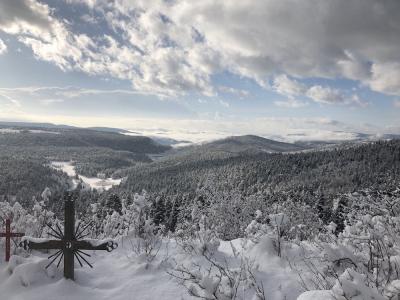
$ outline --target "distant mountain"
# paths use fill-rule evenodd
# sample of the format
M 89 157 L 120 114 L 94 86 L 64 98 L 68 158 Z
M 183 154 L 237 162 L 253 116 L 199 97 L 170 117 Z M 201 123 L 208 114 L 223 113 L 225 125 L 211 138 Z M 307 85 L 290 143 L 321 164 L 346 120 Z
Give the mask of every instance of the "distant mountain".
M 119 133 L 130 133 L 130 131 L 124 129 L 108 127 L 89 127 L 85 129 L 100 131 L 106 132 Z
M 16 122 L 0 121 L 0 127 L 4 127 L 21 128 L 28 128 L 55 129 L 71 129 L 78 128 L 78 127 L 60 124 L 60 125 L 49 123 L 43 123 L 23 122 Z
M 173 146 L 179 144 L 191 144 L 191 142 L 182 140 L 177 140 L 172 138 L 160 136 L 150 135 L 146 135 L 146 137 L 148 137 L 155 141 L 157 143 L 166 146 Z M 142 136 L 140 133 L 128 130 L 118 128 L 102 127 L 89 127 L 85 129 L 114 133 L 119 133 L 134 136 Z
M 147 136 L 149 137 L 158 143 L 162 145 L 172 146 L 180 144 L 191 144 L 191 142 L 186 140 L 178 140 L 171 138 L 166 137 L 154 136 L 150 135 L 152 136 Z
M 339 140 L 309 140 L 299 141 L 295 142 L 295 144 L 305 148 L 312 149 L 318 149 L 320 150 L 332 148 L 343 148 L 351 146 L 356 146 L 361 143 L 367 143 L 377 141 L 392 140 L 396 140 L 400 139 L 400 134 L 370 134 L 353 132 L 355 133 L 352 133 L 353 137 L 352 139 Z
M 259 136 L 251 135 L 244 135 L 242 136 L 233 136 L 223 139 L 204 144 L 201 146 L 204 150 L 213 151 L 220 151 L 232 153 L 249 152 L 253 153 L 260 152 L 266 152 L 270 153 L 281 152 L 287 152 L 300 151 L 306 149 L 306 147 L 301 145 L 289 143 L 281 142 L 264 138 Z
M 360 140 L 387 140 L 400 139 L 400 134 L 369 134 L 365 139 L 365 136 L 361 136 L 364 134 L 359 134 L 360 136 L 359 135 Z
M 92 127 L 84 128 L 73 126 L 60 124 L 46 123 L 21 122 L 12 122 L 0 121 L 0 127 L 22 128 L 35 129 L 39 128 L 42 129 L 84 129 L 116 133 L 129 133 L 130 131 L 124 129 L 108 127 Z
M 233 136 L 201 144 L 179 145 L 179 147 L 174 147 L 174 146 L 167 151 L 158 155 L 152 155 L 151 158 L 164 166 L 171 166 L 178 164 L 191 162 L 195 165 L 202 161 L 212 161 L 212 160 L 251 155 L 273 153 L 284 153 L 297 152 L 314 148 L 307 145 L 303 145 L 290 143 L 281 142 L 253 135 L 244 135 L 242 136 Z
M 111 132 L 93 130 L 89 129 L 67 128 L 57 128 L 55 127 L 51 130 L 36 130 L 31 127 L 25 127 L 21 130 L 17 130 L 10 132 L 5 131 L 0 134 L 0 145 L 4 146 L 19 147 L 102 147 L 120 151 L 127 151 L 140 154 L 152 154 L 163 153 L 171 148 L 168 146 L 162 145 L 147 137 L 141 136 L 132 136 Z

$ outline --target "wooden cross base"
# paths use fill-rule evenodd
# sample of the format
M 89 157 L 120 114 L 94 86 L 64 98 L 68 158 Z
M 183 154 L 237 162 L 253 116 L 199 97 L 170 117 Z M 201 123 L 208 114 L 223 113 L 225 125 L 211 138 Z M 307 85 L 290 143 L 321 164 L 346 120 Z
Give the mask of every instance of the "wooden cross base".
M 5 261 L 8 262 L 10 258 L 10 249 L 11 251 L 10 239 L 14 237 L 20 237 L 24 236 L 24 233 L 15 233 L 11 232 L 11 223 L 10 219 L 6 219 L 6 232 L 0 232 L 0 237 L 4 237 L 6 238 L 6 242 L 5 249 L 6 249 L 5 254 Z
M 96 240 L 79 240 L 83 235 L 85 230 L 90 224 L 79 230 L 80 223 L 75 230 L 75 221 L 74 198 L 69 194 L 66 195 L 65 202 L 64 234 L 56 223 L 58 229 L 55 229 L 49 225 L 48 225 L 54 234 L 48 233 L 59 240 L 38 239 L 25 237 L 20 244 L 25 250 L 34 249 L 32 250 L 49 249 L 55 249 L 59 250 L 48 258 L 53 260 L 45 267 L 47 268 L 58 258 L 57 268 L 59 266 L 62 259 L 64 256 L 64 276 L 65 278 L 74 280 L 74 257 L 76 257 L 80 265 L 83 266 L 81 259 L 91 267 L 93 266 L 82 255 L 91 256 L 81 250 L 105 250 L 110 252 L 117 248 L 118 244 L 111 240 L 106 240 L 102 241 Z

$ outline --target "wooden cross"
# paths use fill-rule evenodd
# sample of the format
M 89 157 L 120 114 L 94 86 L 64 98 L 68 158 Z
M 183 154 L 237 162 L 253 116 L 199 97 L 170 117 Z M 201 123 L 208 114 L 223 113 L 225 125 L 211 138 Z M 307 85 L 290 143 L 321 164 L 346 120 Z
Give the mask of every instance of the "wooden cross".
M 25 250 L 31 249 L 35 250 L 44 249 L 57 249 L 58 251 L 48 257 L 52 261 L 45 267 L 47 268 L 58 258 L 57 268 L 59 266 L 62 259 L 64 256 L 64 277 L 68 279 L 74 280 L 74 257 L 76 257 L 80 265 L 83 266 L 81 259 L 91 267 L 93 266 L 82 256 L 91 256 L 81 250 L 105 250 L 110 252 L 117 248 L 118 244 L 110 240 L 101 241 L 97 240 L 78 240 L 83 237 L 84 231 L 91 225 L 89 224 L 80 230 L 80 223 L 75 230 L 75 218 L 74 199 L 69 193 L 65 198 L 65 202 L 64 235 L 58 224 L 56 229 L 48 225 L 53 233 L 48 234 L 58 239 L 57 240 L 39 239 L 33 239 L 26 236 L 20 244 Z
M 24 233 L 15 233 L 11 232 L 11 223 L 10 219 L 6 219 L 6 232 L 0 232 L 0 237 L 4 237 L 6 238 L 6 242 L 5 249 L 6 247 L 5 257 L 5 261 L 7 261 L 8 262 L 10 258 L 10 247 L 11 249 L 10 243 L 10 239 L 14 237 L 20 237 L 24 236 Z

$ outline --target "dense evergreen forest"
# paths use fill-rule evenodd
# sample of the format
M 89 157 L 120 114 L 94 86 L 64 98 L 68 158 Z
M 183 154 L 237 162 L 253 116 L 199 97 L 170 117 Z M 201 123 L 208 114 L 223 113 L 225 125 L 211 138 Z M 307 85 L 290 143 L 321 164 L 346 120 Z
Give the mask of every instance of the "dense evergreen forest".
M 217 197 L 234 201 L 238 212 L 237 216 L 248 221 L 253 211 L 249 210 L 248 215 L 243 214 L 242 207 L 250 201 L 254 202 L 257 207 L 263 207 L 278 202 L 283 202 L 290 198 L 300 203 L 304 203 L 315 209 L 315 214 L 326 215 L 325 222 L 331 221 L 331 212 L 335 200 L 341 195 L 367 189 L 385 192 L 395 190 L 400 182 L 400 140 L 382 141 L 323 151 L 316 151 L 304 153 L 282 154 L 278 153 L 268 154 L 243 154 L 221 158 L 219 153 L 214 159 L 211 155 L 202 157 L 186 155 L 144 165 L 137 166 L 124 171 L 127 178 L 123 184 L 102 195 L 103 200 L 113 194 L 118 194 L 122 198 L 145 189 L 158 202 L 153 205 L 160 222 L 166 222 L 169 229 L 174 230 L 177 222 L 187 217 L 193 205 L 207 206 L 214 202 L 223 201 Z
M 57 128 L 55 132 L 7 130 L 0 134 L 0 216 L 12 217 L 14 226 L 34 237 L 48 237 L 46 224 L 59 222 L 63 217 L 63 198 L 75 198 L 76 218 L 84 224 L 90 238 L 118 238 L 134 237 L 130 241 L 133 253 L 151 265 L 152 261 L 157 261 L 161 245 L 173 243 L 187 255 L 188 266 L 176 260 L 169 261 L 167 274 L 193 286 L 200 291 L 208 289 L 196 280 L 199 273 L 207 276 L 212 270 L 228 278 L 237 271 L 220 251 L 214 256 L 220 243 L 231 244 L 234 260 L 240 261 L 232 242 L 240 240 L 243 253 L 250 253 L 260 247 L 265 261 L 279 257 L 292 271 L 303 276 L 297 283 L 294 278 L 292 284 L 301 285 L 303 290 L 325 290 L 340 288 L 336 280 L 351 271 L 366 276 L 366 289 L 376 289 L 382 294 L 398 276 L 393 271 L 400 266 L 393 258 L 399 255 L 393 244 L 399 234 L 398 219 L 400 208 L 400 140 L 327 144 L 314 148 L 309 145 L 281 143 L 253 136 L 235 137 L 206 144 L 171 150 L 145 138 L 127 137 L 115 132 L 92 132 L 92 139 L 86 139 L 87 130 Z M 241 260 L 240 271 L 248 277 L 240 277 L 238 282 L 262 295 L 256 266 L 251 262 Z M 101 180 L 113 178 L 119 183 L 109 189 L 97 189 L 83 181 L 82 175 Z M 206 259 L 202 266 L 192 262 L 199 258 Z M 58 135 L 67 137 L 68 142 L 58 139 Z M 57 168 L 59 163 L 68 169 Z M 168 246 L 163 255 L 168 256 Z
M 110 178 L 115 171 L 130 167 L 138 164 L 152 162 L 147 154 L 158 154 L 168 150 L 169 146 L 160 145 L 149 138 L 141 136 L 128 136 L 112 132 L 73 128 L 43 127 L 29 127 L 9 126 L 1 125 L 0 130 L 0 197 L 19 202 L 24 205 L 31 205 L 33 197 L 38 198 L 46 187 L 50 188 L 54 197 L 61 196 L 62 192 L 71 188 L 71 180 L 65 173 L 50 167 L 51 162 L 64 161 L 71 161 L 79 174 L 90 177 L 96 177 L 99 172 Z
M 140 136 L 130 136 L 116 133 L 84 129 L 65 129 L 51 130 L 44 128 L 46 130 L 40 129 L 36 129 L 30 130 L 25 128 L 17 129 L 12 128 L 10 132 L 3 132 L 0 136 L 0 145 L 4 145 L 19 147 L 42 146 L 49 147 L 103 147 L 115 150 L 126 151 L 143 154 L 148 153 L 160 153 L 169 149 L 170 147 L 158 144 L 148 137 Z
M 107 177 L 124 178 L 121 184 L 103 192 L 85 188 L 79 184 L 74 187 L 80 213 L 86 214 L 93 203 L 110 208 L 120 207 L 123 200 L 130 201 L 132 195 L 145 191 L 154 202 L 151 211 L 157 225 L 164 225 L 168 230 L 175 231 L 190 215 L 193 208 L 221 210 L 221 215 L 230 214 L 229 218 L 239 219 L 242 227 L 252 219 L 255 210 L 270 206 L 275 203 L 283 203 L 289 199 L 309 206 L 315 214 L 328 224 L 335 217 L 332 211 L 337 199 L 343 195 L 364 190 L 386 192 L 395 191 L 400 181 L 400 140 L 342 144 L 323 150 L 304 150 L 304 146 L 280 143 L 252 136 L 230 138 L 204 145 L 189 147 L 171 152 L 163 158 L 153 161 L 148 154 L 159 154 L 171 148 L 160 145 L 148 138 L 126 136 L 113 132 L 90 130 L 47 128 L 44 132 L 24 129 L 17 132 L 3 132 L 0 136 L 0 194 L 2 198 L 28 206 L 32 204 L 33 198 L 40 199 L 44 189 L 49 188 L 51 192 L 47 205 L 56 213 L 60 211 L 60 199 L 63 193 L 72 188 L 71 177 L 49 166 L 52 161 L 72 161 L 78 174 L 93 177 L 100 173 Z M 289 152 L 267 153 L 265 147 Z M 230 204 L 229 211 L 220 203 Z
M 328 151 L 316 151 L 304 153 L 286 154 L 265 154 L 245 155 L 223 158 L 212 158 L 195 160 L 191 157 L 177 157 L 173 159 L 135 167 L 125 171 L 128 177 L 125 183 L 117 189 L 121 191 L 139 192 L 143 189 L 156 193 L 163 193 L 167 195 L 172 195 L 179 191 L 183 193 L 192 193 L 211 176 L 216 184 L 223 189 L 238 189 L 246 195 L 262 192 L 273 192 L 284 191 L 332 194 L 350 192 L 369 187 L 385 187 L 393 186 L 398 182 L 400 175 L 400 140 L 375 142 L 353 147 L 335 149 Z

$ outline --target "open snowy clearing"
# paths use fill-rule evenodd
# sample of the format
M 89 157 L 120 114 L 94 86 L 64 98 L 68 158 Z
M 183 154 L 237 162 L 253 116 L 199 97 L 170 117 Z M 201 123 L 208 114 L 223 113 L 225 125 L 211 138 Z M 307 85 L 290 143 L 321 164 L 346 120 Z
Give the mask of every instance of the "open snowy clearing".
M 60 170 L 64 172 L 71 177 L 74 189 L 80 181 L 84 183 L 87 188 L 96 189 L 100 191 L 109 189 L 113 186 L 121 184 L 122 179 L 104 178 L 105 179 L 94 177 L 89 177 L 83 176 L 78 174 L 79 181 L 75 178 L 77 174 L 73 165 L 73 162 L 59 162 L 53 161 L 55 162 L 51 162 L 51 167 Z

